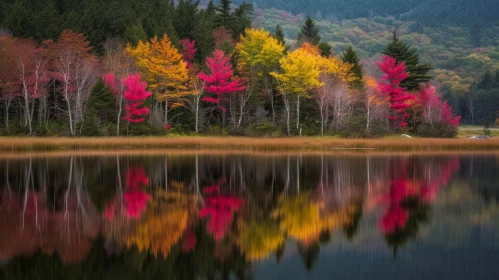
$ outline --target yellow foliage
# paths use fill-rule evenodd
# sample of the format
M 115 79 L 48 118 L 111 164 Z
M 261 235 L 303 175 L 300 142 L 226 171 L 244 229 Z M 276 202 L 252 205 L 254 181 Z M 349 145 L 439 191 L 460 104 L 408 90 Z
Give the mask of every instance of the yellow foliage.
M 352 65 L 341 60 L 333 56 L 328 57 L 321 57 L 319 62 L 321 71 L 329 75 L 332 75 L 339 78 L 346 83 L 350 83 L 359 79 L 354 73 L 351 73 Z
M 309 91 L 322 85 L 319 81 L 320 67 L 319 61 L 321 61 L 320 56 L 310 53 L 309 49 L 299 48 L 279 60 L 282 71 L 280 72 L 271 72 L 270 74 L 279 81 L 280 87 L 283 92 L 291 92 L 301 96 L 308 97 L 308 91 Z
M 328 212 L 324 213 L 322 206 L 311 198 L 310 194 L 301 194 L 292 198 L 288 199 L 281 198 L 277 208 L 273 215 L 280 219 L 280 229 L 293 238 L 305 244 L 310 244 L 316 241 L 320 238 L 320 234 L 324 231 L 333 231 L 338 228 L 351 222 L 352 213 L 355 209 L 347 205 L 348 206 L 335 212 Z
M 189 210 L 193 203 L 192 197 L 183 193 L 177 188 L 168 192 L 161 190 L 156 193 L 143 218 L 140 222 L 135 232 L 129 236 L 126 242 L 127 247 L 136 246 L 139 251 L 148 251 L 155 255 L 161 254 L 166 258 L 169 254 L 172 248 L 180 239 L 188 226 Z
M 240 61 L 249 67 L 272 68 L 278 64 L 280 59 L 283 55 L 285 48 L 279 41 L 270 35 L 270 33 L 262 28 L 258 29 L 246 29 L 244 35 L 241 35 L 240 41 L 236 46 L 236 50 Z
M 238 244 L 242 253 L 245 255 L 246 259 L 251 261 L 262 260 L 264 259 L 274 251 L 284 244 L 285 240 L 285 236 L 280 230 L 278 224 L 274 221 L 265 221 L 263 222 L 252 220 L 247 224 L 242 222 L 238 223 L 240 235 L 239 234 Z
M 136 63 L 141 73 L 147 80 L 149 88 L 155 93 L 155 98 L 159 101 L 165 101 L 169 107 L 173 108 L 179 106 L 183 106 L 184 100 L 184 96 L 188 94 L 186 84 L 188 77 L 187 63 L 183 61 L 182 56 L 172 43 L 165 33 L 159 41 L 157 37 L 152 38 L 149 42 L 144 42 L 140 41 L 136 47 L 127 46 L 127 51 L 131 56 L 135 58 Z

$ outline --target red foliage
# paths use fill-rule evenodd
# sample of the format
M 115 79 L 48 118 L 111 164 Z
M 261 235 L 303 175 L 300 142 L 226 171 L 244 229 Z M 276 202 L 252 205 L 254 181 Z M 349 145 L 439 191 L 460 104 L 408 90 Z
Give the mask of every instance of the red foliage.
M 187 63 L 188 67 L 192 66 L 191 65 L 194 61 L 195 54 L 197 50 L 195 47 L 195 41 L 192 41 L 188 39 L 182 39 L 180 42 L 182 46 L 182 53 L 184 61 Z
M 454 116 L 452 109 L 449 105 L 446 99 L 442 104 L 441 107 L 442 121 L 456 127 L 458 126 L 461 118 L 461 116 Z
M 211 93 L 215 96 L 206 97 L 202 99 L 209 103 L 219 104 L 221 96 L 243 90 L 247 87 L 242 85 L 239 79 L 233 79 L 233 69 L 230 61 L 230 57 L 226 55 L 220 50 L 215 50 L 212 57 L 207 58 L 206 65 L 212 74 L 206 74 L 202 71 L 199 75 L 200 79 L 206 82 L 204 89 L 207 93 Z M 218 106 L 219 109 L 224 110 L 226 109 L 222 106 Z
M 123 79 L 122 82 L 126 87 L 124 94 L 124 99 L 129 102 L 126 107 L 127 114 L 121 119 L 128 121 L 132 123 L 139 123 L 144 121 L 146 119 L 142 116 L 149 114 L 149 109 L 146 107 L 141 107 L 145 104 L 142 102 L 153 94 L 150 92 L 146 91 L 146 82 L 141 81 L 141 77 L 139 73 L 134 75 L 131 75 Z
M 383 234 L 392 234 L 398 229 L 404 229 L 410 216 L 410 212 L 404 208 L 404 202 L 409 198 L 415 198 L 420 203 L 427 204 L 432 203 L 443 186 L 447 186 L 454 174 L 460 167 L 458 158 L 455 157 L 448 161 L 438 162 L 434 165 L 426 166 L 408 166 L 408 160 L 394 162 L 392 171 L 393 177 L 390 182 L 388 192 L 380 198 L 380 202 L 387 206 L 387 210 L 383 216 L 379 224 Z M 424 172 L 408 175 L 409 172 L 414 170 Z M 424 170 L 432 170 L 427 172 Z M 413 162 L 417 164 L 417 161 Z
M 220 48 L 227 44 L 231 45 L 235 45 L 232 41 L 232 32 L 223 26 L 221 26 L 213 30 L 212 34 L 215 41 L 215 46 L 216 48 Z
M 381 61 L 377 61 L 376 64 L 384 74 L 378 86 L 379 87 L 379 91 L 389 97 L 390 107 L 393 112 L 389 117 L 390 120 L 396 123 L 400 127 L 408 126 L 404 119 L 409 116 L 406 111 L 411 105 L 406 101 L 413 99 L 412 95 L 408 94 L 405 88 L 401 87 L 400 83 L 410 75 L 406 71 L 406 67 L 405 62 L 397 63 L 395 58 L 384 55 Z
M 443 122 L 453 126 L 458 126 L 460 120 L 460 116 L 454 116 L 451 108 L 446 100 L 441 103 L 441 97 L 437 92 L 435 87 L 428 84 L 422 89 L 420 91 L 417 98 L 417 103 L 421 105 L 423 112 L 423 116 L 425 120 L 432 122 Z
M 106 87 L 110 89 L 115 95 L 119 94 L 119 89 L 118 91 L 115 75 L 113 72 L 111 72 L 103 75 L 103 79 Z
M 169 130 L 171 128 L 171 124 L 164 124 L 164 128 L 165 130 Z
M 199 212 L 199 217 L 201 218 L 210 217 L 207 227 L 207 231 L 211 234 L 216 241 L 220 241 L 224 238 L 232 223 L 234 213 L 238 212 L 242 206 L 244 201 L 242 199 L 229 196 L 222 196 L 218 194 L 220 188 L 220 184 L 209 186 L 203 189 L 203 193 L 210 195 L 205 200 L 205 206 Z
M 121 211 L 121 215 L 129 219 L 138 219 L 145 211 L 147 207 L 147 203 L 151 200 L 151 196 L 147 192 L 142 189 L 149 184 L 149 180 L 143 168 L 131 168 L 126 171 L 126 188 L 123 194 L 123 204 L 120 210 Z M 104 218 L 110 221 L 114 221 L 116 210 L 118 204 L 116 199 L 113 199 L 106 207 L 103 214 Z

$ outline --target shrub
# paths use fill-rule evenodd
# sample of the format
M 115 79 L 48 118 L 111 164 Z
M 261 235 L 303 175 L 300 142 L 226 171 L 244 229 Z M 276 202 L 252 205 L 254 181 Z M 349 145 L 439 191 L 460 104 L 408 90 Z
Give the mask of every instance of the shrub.
M 454 138 L 458 133 L 458 127 L 442 122 L 440 122 L 435 124 L 434 123 L 433 127 L 429 124 L 424 124 L 420 125 L 418 132 L 419 136 L 429 138 Z

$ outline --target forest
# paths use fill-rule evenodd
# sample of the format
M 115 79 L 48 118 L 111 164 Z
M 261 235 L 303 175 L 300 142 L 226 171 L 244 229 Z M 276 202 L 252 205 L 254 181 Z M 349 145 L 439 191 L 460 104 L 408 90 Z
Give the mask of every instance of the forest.
M 498 56 L 497 47 L 476 47 L 466 60 L 429 50 L 428 46 L 443 45 L 417 33 L 406 35 L 409 29 L 418 30 L 417 21 L 409 27 L 400 19 L 369 18 L 352 20 L 339 25 L 319 17 L 319 21 L 277 10 L 262 10 L 244 2 L 236 5 L 227 0 L 218 3 L 181 0 L 176 2 L 159 0 L 89 1 L 20 0 L 1 2 L 0 67 L 1 135 L 74 136 L 153 135 L 193 135 L 197 134 L 262 136 L 337 135 L 348 137 L 377 137 L 400 132 L 427 137 L 455 137 L 459 123 L 492 124 L 497 120 L 499 73 L 495 72 Z M 368 49 L 366 42 L 351 40 L 360 33 L 360 38 L 371 38 L 371 34 L 358 29 L 350 30 L 350 24 L 362 26 L 366 23 L 383 38 Z M 456 22 L 456 28 L 473 28 L 465 22 Z M 481 70 L 469 78 L 468 66 Z M 474 41 L 470 38 L 461 49 L 465 52 Z M 478 44 L 495 44 L 493 39 L 481 40 Z M 337 32 L 354 32 L 353 36 L 342 36 Z

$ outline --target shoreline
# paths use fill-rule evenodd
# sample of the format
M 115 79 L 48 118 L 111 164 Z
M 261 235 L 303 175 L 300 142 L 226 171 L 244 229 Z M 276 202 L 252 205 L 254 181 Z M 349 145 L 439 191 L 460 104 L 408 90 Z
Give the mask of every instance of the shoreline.
M 177 150 L 213 150 L 217 151 L 230 150 L 243 151 L 241 150 L 262 152 L 269 151 L 323 151 L 334 152 L 345 151 L 352 152 L 381 151 L 385 152 L 394 151 L 416 151 L 420 152 L 445 151 L 499 151 L 499 138 L 484 140 L 459 139 L 407 138 L 352 139 L 329 137 L 302 137 L 280 138 L 260 138 L 238 137 L 233 136 L 227 137 L 195 136 L 170 136 L 168 137 L 106 137 L 84 138 L 49 137 L 44 138 L 14 137 L 0 138 L 0 152 L 39 151 L 68 151 L 77 150 L 100 151 L 104 150 L 115 151 L 162 149 Z

